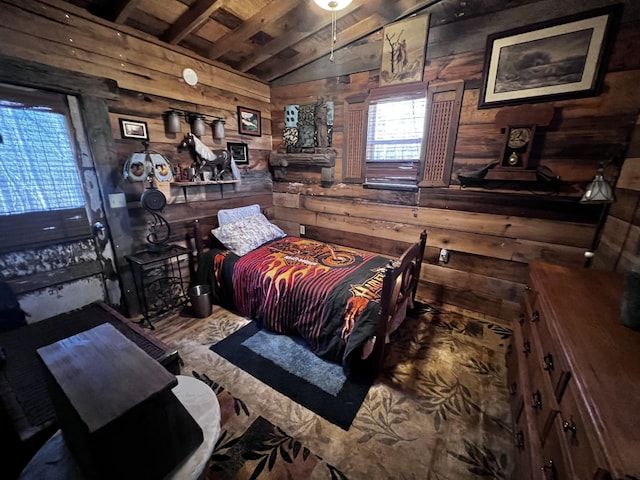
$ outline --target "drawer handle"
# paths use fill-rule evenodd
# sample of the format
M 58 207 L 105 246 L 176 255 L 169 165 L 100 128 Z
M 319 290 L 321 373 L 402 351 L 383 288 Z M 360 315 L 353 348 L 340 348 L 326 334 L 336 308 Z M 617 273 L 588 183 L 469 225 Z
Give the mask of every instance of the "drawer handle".
M 543 369 L 551 373 L 554 370 L 553 357 L 551 353 L 547 353 L 544 357 L 543 359 L 544 363 Z
M 553 460 L 549 460 L 547 464 L 541 467 L 541 469 L 544 473 L 547 478 L 547 471 L 549 471 L 551 475 L 551 477 L 550 478 L 555 480 L 557 477 L 557 470 L 553 462 Z
M 515 444 L 516 448 L 520 449 L 524 449 L 524 435 L 522 431 L 518 431 L 515 435 Z
M 575 424 L 572 418 L 570 416 L 570 421 L 564 421 L 563 419 L 562 425 L 563 431 L 566 432 L 571 432 L 573 438 L 574 437 L 575 437 L 577 433 L 577 429 Z
M 541 393 L 537 389 L 532 395 L 532 407 L 535 409 L 542 409 Z
M 522 325 L 523 324 L 525 320 L 525 316 L 524 313 L 520 313 L 519 320 L 518 320 L 520 325 Z
M 517 386 L 516 382 L 512 382 L 509 387 L 509 391 L 511 396 L 515 396 L 517 392 Z
M 538 322 L 540 319 L 540 315 L 538 310 L 535 310 L 532 315 L 531 321 L 534 322 Z
M 524 341 L 523 347 L 523 351 L 526 357 L 527 356 L 531 353 L 531 346 L 529 341 L 527 340 L 528 341 Z
M 529 292 L 532 291 L 531 287 L 527 286 L 524 287 L 525 292 Z

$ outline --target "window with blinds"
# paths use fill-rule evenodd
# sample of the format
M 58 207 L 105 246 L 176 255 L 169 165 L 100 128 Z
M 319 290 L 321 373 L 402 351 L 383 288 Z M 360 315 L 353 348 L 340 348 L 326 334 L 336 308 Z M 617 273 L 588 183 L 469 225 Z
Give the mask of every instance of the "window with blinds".
M 391 91 L 389 95 L 378 98 L 370 98 L 367 111 L 367 127 L 365 157 L 365 187 L 416 189 L 420 160 L 423 155 L 423 143 L 427 102 L 424 89 L 413 91 L 403 91 L 396 92 Z
M 83 189 L 70 129 L 67 103 L 65 95 L 0 86 L 0 225 L 5 233 L 0 241 L 0 250 L 34 244 L 87 236 L 89 230 Z
M 451 177 L 455 145 L 464 89 L 464 81 L 454 81 L 428 85 L 424 83 L 402 86 L 380 88 L 371 91 L 368 97 L 358 95 L 345 100 L 345 137 L 343 182 L 362 183 L 368 188 L 415 190 L 419 187 L 449 186 Z

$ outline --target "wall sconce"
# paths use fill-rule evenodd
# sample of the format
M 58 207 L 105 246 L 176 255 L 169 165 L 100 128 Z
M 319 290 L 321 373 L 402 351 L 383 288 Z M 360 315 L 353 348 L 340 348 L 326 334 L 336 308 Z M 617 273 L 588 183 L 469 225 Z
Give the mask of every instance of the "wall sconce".
M 604 178 L 604 164 L 601 163 L 592 181 L 587 186 L 585 191 L 579 203 L 586 204 L 602 204 L 602 208 L 598 222 L 591 245 L 590 249 L 585 252 L 585 267 L 590 267 L 601 237 L 609 210 L 610 205 L 614 200 L 613 190 L 611 186 Z
M 600 166 L 591 182 L 587 187 L 585 192 L 580 201 L 582 203 L 609 203 L 613 201 L 613 191 L 609 183 L 605 180 L 603 175 L 604 165 L 600 163 Z
M 225 120 L 220 117 L 212 116 L 197 112 L 188 111 L 174 108 L 172 108 L 164 113 L 165 125 L 165 133 L 181 133 L 182 129 L 181 117 L 184 117 L 186 123 L 190 125 L 191 132 L 199 138 L 206 134 L 206 121 L 207 117 L 213 120 L 210 124 L 213 130 L 213 139 L 224 139 L 224 128 Z
M 217 119 L 212 122 L 213 134 L 213 138 L 216 139 L 223 139 L 225 136 L 225 120 L 221 119 Z

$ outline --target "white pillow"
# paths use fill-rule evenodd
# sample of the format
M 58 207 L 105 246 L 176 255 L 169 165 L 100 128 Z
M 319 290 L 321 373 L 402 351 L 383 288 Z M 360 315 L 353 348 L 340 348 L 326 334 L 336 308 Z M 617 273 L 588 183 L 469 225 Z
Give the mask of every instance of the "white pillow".
M 236 255 L 241 256 L 270 241 L 287 236 L 280 228 L 273 224 L 263 215 L 259 214 L 249 216 L 221 226 L 212 230 L 212 234 L 227 248 L 235 253 Z
M 262 213 L 259 204 L 254 204 L 248 206 L 230 209 L 225 209 L 219 210 L 217 215 L 218 221 L 219 226 L 222 226 L 245 217 L 246 217 Z

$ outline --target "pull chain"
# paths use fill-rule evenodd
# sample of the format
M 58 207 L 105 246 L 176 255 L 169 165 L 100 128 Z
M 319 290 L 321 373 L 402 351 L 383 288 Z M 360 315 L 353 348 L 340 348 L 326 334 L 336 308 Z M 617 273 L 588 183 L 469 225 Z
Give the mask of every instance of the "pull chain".
M 336 12 L 335 8 L 332 8 L 331 13 L 332 11 L 332 35 L 331 46 L 330 61 L 333 62 L 334 60 L 334 45 L 337 41 L 337 35 L 336 16 Z

